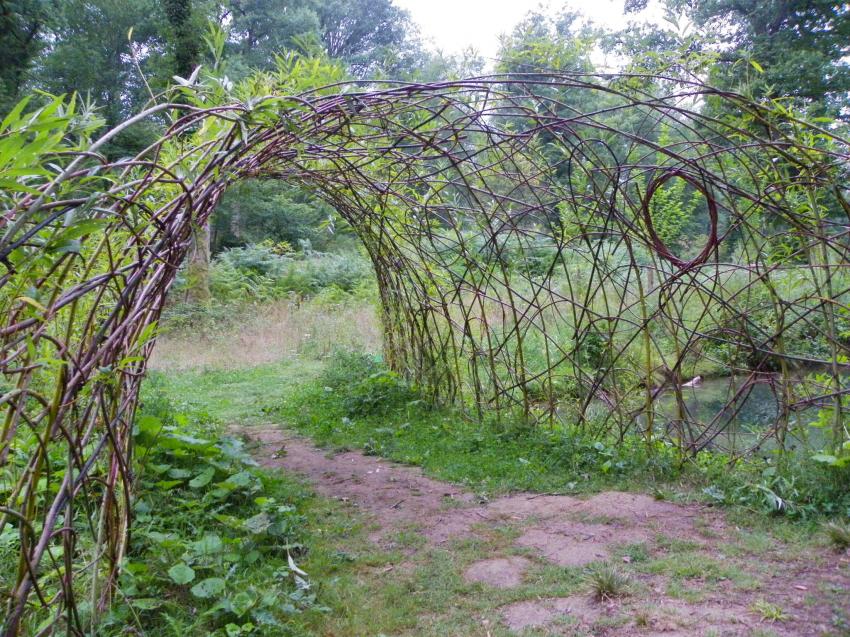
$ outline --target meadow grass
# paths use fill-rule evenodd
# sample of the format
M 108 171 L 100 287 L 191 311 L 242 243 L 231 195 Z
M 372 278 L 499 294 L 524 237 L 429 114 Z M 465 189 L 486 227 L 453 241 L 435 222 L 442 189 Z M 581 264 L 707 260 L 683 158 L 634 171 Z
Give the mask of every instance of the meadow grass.
M 220 432 L 227 428 L 274 424 L 299 431 L 332 451 L 353 448 L 422 467 L 429 475 L 466 486 L 483 500 L 505 492 L 588 493 L 611 488 L 658 493 L 675 500 L 707 499 L 700 489 L 724 468 L 680 462 L 662 452 L 650 458 L 636 444 L 615 445 L 579 436 L 561 427 L 532 427 L 509 421 L 475 422 L 453 409 L 427 406 L 402 379 L 386 371 L 374 356 L 328 356 L 322 348 L 290 351 L 273 361 L 235 353 L 225 365 L 210 362 L 205 351 L 170 369 L 172 339 L 158 343 L 161 366 L 149 383 L 156 383 L 178 410 L 210 423 L 211 431 Z M 270 497 L 297 503 L 302 527 L 298 565 L 310 574 L 316 599 L 291 615 L 281 635 L 510 635 L 500 620 L 500 607 L 518 601 L 592 593 L 593 585 L 585 571 L 534 561 L 521 587 L 501 591 L 466 582 L 461 575 L 468 565 L 495 554 L 512 554 L 515 529 L 492 529 L 480 537 L 463 539 L 444 547 L 424 547 L 414 528 L 400 531 L 392 548 L 380 547 L 367 540 L 371 527 L 354 505 L 316 496 L 306 484 L 286 478 L 270 483 Z M 673 538 L 659 544 L 664 554 L 651 556 L 642 545 L 623 548 L 630 561 L 619 568 L 635 578 L 650 576 L 666 578 L 670 597 L 699 602 L 728 580 L 736 590 L 748 595 L 759 584 L 751 575 L 735 573 L 729 562 Z M 799 553 L 812 544 L 810 523 L 790 523 L 744 506 L 730 509 L 731 518 L 744 528 L 757 529 L 726 541 L 722 550 L 738 560 L 756 555 L 771 545 L 770 537 L 781 537 L 789 553 Z M 187 635 L 201 634 L 188 606 L 174 612 Z M 259 569 L 247 586 L 257 590 L 267 585 L 269 569 Z M 333 323 L 350 338 L 364 339 L 351 321 Z M 150 634 L 174 634 L 164 626 Z M 308 312 L 328 311 L 313 306 Z M 644 595 L 638 586 L 632 594 Z M 615 621 L 631 621 L 625 615 Z
M 320 300 L 299 301 L 291 299 L 252 304 L 235 304 L 204 312 L 197 313 L 175 329 L 167 319 L 149 364 L 151 369 L 170 372 L 203 369 L 235 369 L 295 359 L 306 360 L 322 358 L 341 346 L 377 353 L 381 347 L 381 332 L 374 307 L 368 302 L 349 300 L 338 302 L 324 302 Z

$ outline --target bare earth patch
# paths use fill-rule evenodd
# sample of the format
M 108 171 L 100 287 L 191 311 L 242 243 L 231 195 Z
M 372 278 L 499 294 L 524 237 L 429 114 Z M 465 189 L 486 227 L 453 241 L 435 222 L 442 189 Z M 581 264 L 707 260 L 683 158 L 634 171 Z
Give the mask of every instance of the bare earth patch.
M 598 601 L 586 595 L 574 595 L 569 597 L 524 601 L 511 604 L 501 608 L 502 619 L 505 625 L 513 631 L 520 633 L 529 628 L 541 628 L 567 625 L 577 630 L 590 629 L 605 617 L 611 623 L 603 634 L 622 635 L 632 635 L 644 637 L 693 637 L 705 635 L 735 637 L 748 635 L 756 628 L 765 628 L 747 608 L 733 602 L 703 602 L 685 603 L 678 600 L 664 600 L 651 604 L 643 604 L 626 599 L 621 601 Z M 785 632 L 779 626 L 774 634 L 799 634 Z
M 734 533 L 716 509 L 659 501 L 647 495 L 608 491 L 585 499 L 560 495 L 514 494 L 481 504 L 466 490 L 425 476 L 419 468 L 406 466 L 357 452 L 327 453 L 299 437 L 270 425 L 243 431 L 258 444 L 254 454 L 262 466 L 284 469 L 302 475 L 325 497 L 336 498 L 357 507 L 376 527 L 369 540 L 385 548 L 398 548 L 395 538 L 414 529 L 422 542 L 405 545 L 405 559 L 414 562 L 435 547 L 451 549 L 453 541 L 477 537 L 508 522 L 520 530 L 515 544 L 558 566 L 579 568 L 591 563 L 611 560 L 618 548 L 640 542 L 653 556 L 664 557 L 665 549 L 655 541 L 661 536 L 691 543 L 710 556 L 714 543 L 728 542 Z M 688 602 L 666 596 L 667 580 L 663 575 L 642 575 L 632 595 L 601 604 L 586 594 L 520 601 L 495 609 L 502 623 L 514 632 L 535 628 L 560 635 L 573 633 L 611 636 L 750 635 L 755 631 L 782 636 L 812 636 L 828 634 L 830 618 L 837 606 L 849 613 L 850 565 L 839 559 L 819 560 L 823 555 L 789 557 L 777 546 L 741 562 L 756 585 L 747 589 L 726 586 L 729 582 L 707 586 L 698 575 L 689 581 L 699 594 Z M 524 573 L 534 565 L 529 558 L 495 555 L 466 567 L 464 579 L 502 589 L 524 587 Z M 755 600 L 766 600 L 786 611 L 783 620 L 769 623 L 754 610 Z
M 455 524 L 459 533 L 468 528 L 468 523 L 458 524 L 467 508 L 451 508 L 458 503 L 469 505 L 473 502 L 473 496 L 452 485 L 428 478 L 417 469 L 401 466 L 378 457 L 364 455 L 358 452 L 346 452 L 331 455 L 296 437 L 275 428 L 252 428 L 249 436 L 262 444 L 255 455 L 262 466 L 283 468 L 308 478 L 321 495 L 348 501 L 364 511 L 377 517 L 381 526 L 371 539 L 379 543 L 391 543 L 390 537 L 400 530 L 415 525 L 427 533 L 430 529 L 438 538 L 452 535 Z
M 661 603 L 650 605 L 645 609 L 650 635 L 663 635 L 669 637 L 689 635 L 701 635 L 711 630 L 722 635 L 746 635 L 760 623 L 747 608 L 733 603 L 712 602 L 686 603 L 679 600 L 665 600 Z
M 502 617 L 505 624 L 513 631 L 521 632 L 529 628 L 538 628 L 548 626 L 556 623 L 567 623 L 577 627 L 591 625 L 595 623 L 610 610 L 607 605 L 583 596 L 574 595 L 570 597 L 523 601 L 511 604 L 502 609 Z
M 473 563 L 467 569 L 464 574 L 465 581 L 481 583 L 497 588 L 511 588 L 519 586 L 522 582 L 524 574 L 531 564 L 529 559 L 517 556 L 511 556 L 502 558 L 494 558 Z
M 541 555 L 550 561 L 561 566 L 582 566 L 593 562 L 606 560 L 610 557 L 609 548 L 614 545 L 641 542 L 649 539 L 650 535 L 643 529 L 627 527 L 617 524 L 590 524 L 572 521 L 560 521 L 536 525 L 523 534 L 517 541 L 519 545 L 535 549 Z

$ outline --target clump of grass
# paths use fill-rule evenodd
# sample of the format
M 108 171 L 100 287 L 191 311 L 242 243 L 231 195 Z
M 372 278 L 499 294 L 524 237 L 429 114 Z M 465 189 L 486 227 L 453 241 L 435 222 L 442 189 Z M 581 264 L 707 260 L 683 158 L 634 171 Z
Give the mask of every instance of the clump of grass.
M 789 617 L 780 606 L 771 603 L 763 599 L 758 599 L 751 607 L 752 610 L 760 615 L 764 621 L 775 622 L 785 622 Z
M 623 596 L 628 592 L 629 579 L 628 575 L 615 567 L 608 565 L 591 569 L 588 575 L 588 580 L 593 594 L 596 599 L 600 601 L 606 601 Z
M 635 614 L 635 625 L 640 628 L 646 628 L 650 626 L 650 618 L 647 612 L 642 611 Z
M 833 547 L 837 550 L 847 550 L 850 546 L 850 523 L 834 521 L 826 524 L 824 529 Z

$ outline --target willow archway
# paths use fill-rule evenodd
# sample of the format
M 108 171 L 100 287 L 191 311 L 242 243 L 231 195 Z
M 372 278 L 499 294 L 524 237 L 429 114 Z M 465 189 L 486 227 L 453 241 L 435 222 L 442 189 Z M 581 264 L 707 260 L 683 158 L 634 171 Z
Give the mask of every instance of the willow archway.
M 134 409 L 160 312 L 189 245 L 193 226 L 204 223 L 229 185 L 246 178 L 282 179 L 317 192 L 349 223 L 371 258 L 379 286 L 387 362 L 419 385 L 430 400 L 453 404 L 475 419 L 491 415 L 535 426 L 577 425 L 592 435 L 668 440 L 686 457 L 710 445 L 740 456 L 770 438 L 782 449 L 798 411 L 815 401 L 832 409 L 831 445 L 847 441 L 841 362 L 848 345 L 846 176 L 849 144 L 829 130 L 799 121 L 779 105 L 757 103 L 701 85 L 658 77 L 541 75 L 487 77 L 433 84 L 339 85 L 296 96 L 260 93 L 215 105 L 197 101 L 156 106 L 94 142 L 80 141 L 80 117 L 60 101 L 32 115 L 13 114 L 0 134 L 0 173 L 5 185 L 0 216 L 2 423 L 0 431 L 0 535 L 12 531 L 20 551 L 13 588 L 4 592 L 5 635 L 18 634 L 22 618 L 35 608 L 60 620 L 79 572 L 100 573 L 99 601 L 107 600 L 126 549 L 131 520 Z M 733 445 L 724 433 L 743 398 L 758 382 L 769 382 L 781 405 L 771 423 L 745 445 Z M 740 379 L 713 416 L 691 413 L 681 388 L 706 360 Z M 110 161 L 98 153 L 111 137 L 144 118 L 169 117 L 166 136 L 133 159 Z M 827 380 L 802 394 L 795 376 L 805 365 L 824 368 Z M 77 550 L 84 534 L 96 548 L 94 562 Z M 817 340 L 818 348 L 801 348 L 799 339 Z

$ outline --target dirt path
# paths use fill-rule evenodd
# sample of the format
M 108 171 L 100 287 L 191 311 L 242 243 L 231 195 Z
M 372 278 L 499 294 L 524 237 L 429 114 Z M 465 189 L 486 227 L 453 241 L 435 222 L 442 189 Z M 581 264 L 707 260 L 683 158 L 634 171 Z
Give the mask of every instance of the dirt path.
M 423 538 L 404 558 L 414 562 L 435 547 L 445 547 L 507 524 L 515 531 L 511 553 L 491 556 L 464 566 L 464 580 L 480 583 L 484 590 L 522 587 L 528 571 L 538 563 L 557 565 L 566 569 L 591 568 L 598 563 L 613 564 L 629 575 L 628 595 L 600 602 L 589 592 L 562 597 L 532 597 L 497 607 L 499 630 L 519 635 L 528 629 L 538 635 L 684 636 L 689 635 L 815 635 L 848 634 L 830 623 L 837 610 L 850 609 L 850 561 L 846 555 L 787 546 L 772 537 L 754 547 L 714 509 L 663 502 L 646 495 L 609 491 L 584 499 L 559 495 L 517 494 L 482 503 L 461 488 L 426 477 L 417 469 L 355 452 L 330 454 L 274 426 L 250 428 L 248 435 L 257 442 L 256 457 L 263 466 L 290 470 L 310 480 L 321 495 L 349 502 L 375 523 L 369 540 L 390 549 L 398 532 L 414 528 Z M 670 570 L 683 573 L 693 585 L 694 595 L 670 595 Z

